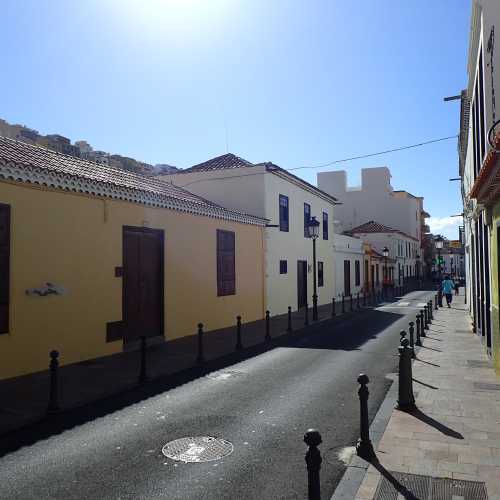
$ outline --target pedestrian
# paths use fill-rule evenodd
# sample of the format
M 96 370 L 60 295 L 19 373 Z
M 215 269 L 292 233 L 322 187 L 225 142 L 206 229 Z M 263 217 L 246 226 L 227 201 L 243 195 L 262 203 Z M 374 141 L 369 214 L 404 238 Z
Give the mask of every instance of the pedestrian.
M 459 294 L 460 283 L 455 277 L 455 282 L 454 280 L 455 286 L 455 295 L 458 296 Z
M 452 291 L 453 291 L 455 287 L 455 283 L 451 280 L 449 275 L 446 275 L 445 278 L 442 283 L 442 291 L 446 298 L 447 306 L 449 308 L 451 307 L 452 299 Z

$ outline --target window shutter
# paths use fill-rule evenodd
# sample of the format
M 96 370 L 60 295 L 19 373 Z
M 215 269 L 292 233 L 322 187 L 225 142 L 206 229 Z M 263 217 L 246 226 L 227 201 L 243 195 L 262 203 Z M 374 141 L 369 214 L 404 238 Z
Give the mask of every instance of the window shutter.
M 8 333 L 9 327 L 9 318 L 10 264 L 10 206 L 8 205 L 0 204 L 0 334 L 4 333 Z
M 235 274 L 235 233 L 229 231 L 217 230 L 217 290 L 218 296 L 233 295 L 235 294 L 235 283 L 236 279 Z

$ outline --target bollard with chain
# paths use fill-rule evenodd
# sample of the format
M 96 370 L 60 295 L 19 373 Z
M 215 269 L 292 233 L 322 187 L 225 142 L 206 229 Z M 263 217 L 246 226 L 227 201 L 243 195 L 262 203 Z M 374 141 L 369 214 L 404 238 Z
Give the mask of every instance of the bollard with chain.
M 306 465 L 307 463 L 308 479 L 308 500 L 321 500 L 320 485 L 320 470 L 322 461 L 321 454 L 318 447 L 322 442 L 321 434 L 315 429 L 309 429 L 305 434 L 303 439 L 308 447 L 305 457 Z
M 241 319 L 242 319 L 240 315 L 238 315 L 237 318 L 236 333 L 237 335 L 236 350 L 240 350 L 243 349 L 241 334 Z
M 288 320 L 287 331 L 290 332 L 292 331 L 292 310 L 291 306 L 288 306 Z
M 403 339 L 401 344 L 398 349 L 399 353 L 399 375 L 398 400 L 396 408 L 404 411 L 415 409 L 415 401 L 413 393 L 412 366 L 411 355 L 411 351 L 408 347 L 408 339 Z
M 203 339 L 203 323 L 198 323 L 198 348 L 197 363 L 201 364 L 205 362 L 204 352 Z
M 331 316 L 333 319 L 336 315 L 336 309 L 335 298 L 332 298 L 332 307 Z
M 415 359 L 416 357 L 414 347 L 415 346 L 414 339 L 414 324 L 413 322 L 409 322 L 409 342 L 411 353 L 412 358 Z
M 265 339 L 266 341 L 271 340 L 270 329 L 270 311 L 268 310 L 266 310 L 265 321 L 265 328 L 266 332 L 265 335 Z
M 140 364 L 139 383 L 143 383 L 147 381 L 147 368 L 146 364 L 147 360 L 146 355 L 146 337 L 141 335 L 140 339 L 141 345 L 140 352 L 141 350 Z
M 420 347 L 422 346 L 421 339 L 421 326 L 420 315 L 418 312 L 416 315 L 416 340 L 415 345 Z
M 306 326 L 309 325 L 309 315 L 308 304 L 306 301 L 305 308 L 305 316 L 304 323 Z
M 421 337 L 426 337 L 425 328 L 425 316 L 424 311 L 425 310 L 421 309 L 420 314 L 420 319 L 421 329 L 420 333 Z
M 360 385 L 358 392 L 360 403 L 360 438 L 357 443 L 356 450 L 358 455 L 366 460 L 369 460 L 375 457 L 375 453 L 370 439 L 369 430 L 368 402 L 369 392 L 367 385 L 369 382 L 368 376 L 364 374 L 360 374 L 357 380 Z
M 47 414 L 52 414 L 56 413 L 60 410 L 59 403 L 58 398 L 59 400 L 59 360 L 58 362 L 59 352 L 56 350 L 52 350 L 50 353 L 50 380 L 49 397 L 49 401 L 47 409 Z
M 341 310 L 342 314 L 345 313 L 345 297 L 343 293 L 342 295 Z

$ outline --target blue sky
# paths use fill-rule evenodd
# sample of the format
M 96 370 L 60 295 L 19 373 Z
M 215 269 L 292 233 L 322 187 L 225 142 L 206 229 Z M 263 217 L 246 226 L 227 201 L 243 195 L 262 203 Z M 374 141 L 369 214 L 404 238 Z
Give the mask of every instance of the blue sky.
M 226 141 L 230 151 L 251 161 L 272 161 L 285 168 L 320 164 L 343 158 L 456 134 L 459 126 L 459 102 L 444 103 L 442 97 L 457 94 L 466 84 L 466 63 L 470 9 L 469 0 L 361 0 L 354 2 L 343 0 L 85 0 L 74 2 L 64 0 L 2 0 L 1 30 L 2 66 L 0 117 L 48 133 L 59 133 L 74 140 L 85 139 L 98 149 L 129 156 L 151 163 L 167 163 L 185 167 L 226 152 Z M 425 208 L 433 215 L 433 227 L 456 239 L 458 218 L 448 219 L 460 211 L 459 184 L 447 180 L 458 175 L 457 142 L 453 140 L 416 149 L 330 167 L 349 171 L 349 184 L 358 184 L 360 168 L 385 165 L 391 169 L 393 186 L 425 197 Z M 316 169 L 294 172 L 316 184 Z

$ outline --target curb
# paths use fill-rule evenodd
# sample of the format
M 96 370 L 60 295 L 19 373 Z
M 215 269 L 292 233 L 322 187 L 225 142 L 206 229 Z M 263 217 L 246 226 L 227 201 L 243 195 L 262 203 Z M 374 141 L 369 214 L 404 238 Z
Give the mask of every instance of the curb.
M 354 500 L 361 484 L 370 465 L 370 463 L 359 457 L 355 454 L 330 500 Z M 392 383 L 370 426 L 370 437 L 374 448 L 376 449 L 384 433 L 396 404 L 398 396 L 398 386 L 396 382 L 397 374 L 388 374 L 387 376 L 393 379 Z

